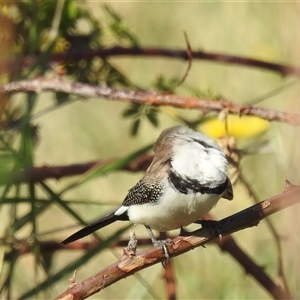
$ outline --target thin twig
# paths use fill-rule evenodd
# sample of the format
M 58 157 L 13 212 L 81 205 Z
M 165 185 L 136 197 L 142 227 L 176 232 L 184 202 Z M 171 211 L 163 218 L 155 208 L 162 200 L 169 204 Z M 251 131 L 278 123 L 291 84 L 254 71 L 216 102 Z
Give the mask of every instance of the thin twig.
M 225 108 L 228 113 L 240 115 L 250 115 L 259 117 L 271 121 L 283 122 L 295 126 L 300 126 L 300 114 L 283 112 L 247 105 L 232 103 L 226 100 L 211 100 L 168 94 L 162 94 L 152 91 L 128 90 L 96 85 L 66 81 L 56 77 L 51 79 L 41 78 L 8 83 L 0 86 L 0 92 L 6 94 L 10 94 L 22 92 L 34 92 L 38 93 L 50 91 L 55 92 L 61 92 L 69 94 L 74 94 L 78 96 L 85 97 L 101 98 L 126 102 L 159 106 L 164 105 L 168 105 L 181 108 L 190 109 L 198 109 L 206 111 L 222 112 Z
M 246 273 L 250 275 L 262 286 L 273 295 L 277 295 L 276 299 L 280 299 L 284 293 L 285 298 L 292 298 L 288 289 L 284 286 L 284 290 L 277 286 L 275 282 L 270 278 L 263 268 L 259 266 L 240 248 L 231 235 L 227 235 L 222 238 L 222 245 L 218 239 L 214 241 L 222 251 L 226 251 L 230 255 L 243 267 Z M 57 251 L 79 251 L 86 250 L 84 251 L 92 250 L 100 241 L 94 238 L 91 242 L 77 241 L 71 244 L 64 246 L 59 242 L 55 241 L 39 241 L 38 245 L 41 253 L 46 254 L 53 253 Z M 17 241 L 13 241 L 13 250 L 5 254 L 4 260 L 8 260 L 14 257 L 33 253 L 31 245 L 27 240 L 21 241 Z M 170 267 L 171 259 L 166 265 L 165 276 L 168 299 L 176 299 L 176 288 L 175 275 L 172 267 Z M 150 238 L 138 239 L 139 246 L 148 246 L 153 244 Z M 112 247 L 126 247 L 129 241 L 125 239 L 126 240 L 120 240 L 110 246 Z M 203 217 L 204 220 L 214 220 L 213 215 L 208 214 Z M 147 285 L 147 282 L 142 281 L 142 284 Z M 155 295 L 154 290 L 150 293 Z M 142 280 L 139 276 L 138 280 Z M 138 273 L 135 274 L 137 277 Z M 147 288 L 150 289 L 149 285 Z
M 61 62 L 76 61 L 81 59 L 85 59 L 89 60 L 98 57 L 104 58 L 116 56 L 132 56 L 155 57 L 165 57 L 189 60 L 189 56 L 186 51 L 186 49 L 182 49 L 152 48 L 128 48 L 117 46 L 109 48 L 91 49 L 88 51 L 73 53 L 72 54 L 67 52 L 60 54 L 56 54 L 52 56 L 52 61 Z M 292 66 L 255 59 L 244 57 L 219 53 L 200 51 L 193 51 L 192 54 L 193 59 L 197 59 L 238 65 L 263 69 L 279 73 L 283 76 L 292 75 L 300 76 L 300 69 Z
M 177 299 L 176 294 L 176 287 L 175 274 L 172 263 L 172 260 L 168 260 L 168 261 L 165 265 L 165 271 L 164 276 L 166 287 L 167 300 L 175 300 Z
M 175 89 L 177 87 L 181 86 L 185 81 L 189 73 L 192 66 L 192 61 L 193 59 L 192 54 L 192 50 L 186 32 L 184 32 L 184 35 L 186 43 L 187 48 L 186 52 L 188 56 L 188 64 L 185 72 L 183 76 L 179 82 L 173 87 L 172 86 L 171 91 Z

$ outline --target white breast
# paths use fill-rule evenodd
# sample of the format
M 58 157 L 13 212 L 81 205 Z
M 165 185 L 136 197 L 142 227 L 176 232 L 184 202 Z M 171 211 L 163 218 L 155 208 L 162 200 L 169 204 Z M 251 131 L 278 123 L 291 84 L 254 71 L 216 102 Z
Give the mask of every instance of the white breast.
M 173 230 L 188 225 L 201 218 L 205 214 L 210 211 L 220 198 L 219 196 L 196 193 L 190 193 L 186 195 L 174 190 L 173 188 L 169 188 L 163 195 L 158 203 L 150 203 L 142 205 L 133 205 L 128 208 L 128 215 L 130 220 L 134 223 L 147 225 L 156 230 L 162 232 Z

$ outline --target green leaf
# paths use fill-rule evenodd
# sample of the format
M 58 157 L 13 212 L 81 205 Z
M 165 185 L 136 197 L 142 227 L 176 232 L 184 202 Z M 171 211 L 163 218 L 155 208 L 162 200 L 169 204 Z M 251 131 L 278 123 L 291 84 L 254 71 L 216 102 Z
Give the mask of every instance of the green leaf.
M 139 111 L 135 108 L 131 107 L 127 109 L 122 113 L 122 116 L 126 118 L 127 117 L 129 117 L 139 113 Z
M 71 19 L 69 20 L 74 20 L 75 23 L 78 13 L 78 9 L 74 2 L 72 1 L 68 1 L 66 7 L 67 16 Z
M 154 89 L 160 92 L 171 92 L 179 81 L 180 81 L 180 78 L 175 77 L 171 78 L 166 78 L 162 75 L 161 75 L 159 76 L 158 76 L 153 84 Z
M 159 122 L 158 121 L 158 117 L 156 111 L 155 112 L 151 112 L 146 115 L 147 118 L 154 127 L 158 127 Z
M 140 127 L 141 119 L 139 118 L 140 119 L 136 119 L 133 123 L 131 129 L 131 134 L 134 136 L 136 136 Z
M 105 4 L 104 9 L 110 19 L 109 29 L 115 34 L 116 38 L 129 42 L 130 47 L 138 47 L 139 43 L 138 40 L 133 33 L 131 33 L 129 28 L 125 21 L 114 11 L 112 7 L 106 5 Z

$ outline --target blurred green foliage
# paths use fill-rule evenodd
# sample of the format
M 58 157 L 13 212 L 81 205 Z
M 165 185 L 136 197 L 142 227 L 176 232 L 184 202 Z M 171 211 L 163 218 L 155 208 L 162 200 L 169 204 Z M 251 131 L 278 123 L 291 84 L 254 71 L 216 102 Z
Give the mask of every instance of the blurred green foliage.
M 120 86 L 133 87 L 128 78 L 106 60 L 101 58 L 73 60 L 62 63 L 55 63 L 51 61 L 52 54 L 65 53 L 71 56 L 80 53 L 85 53 L 93 49 L 107 46 L 106 40 L 125 46 L 138 46 L 137 41 L 118 14 L 108 6 L 102 7 L 106 14 L 103 24 L 91 15 L 84 5 L 80 5 L 76 1 L 68 0 L 66 1 L 19 1 L 13 4 L 1 4 L 2 13 L 4 17 L 9 18 L 14 23 L 15 37 L 11 46 L 15 50 L 13 63 L 14 67 L 9 76 L 11 81 L 16 80 L 27 79 L 38 76 L 46 76 L 50 73 L 59 74 L 62 69 L 65 76 L 72 76 L 76 81 L 92 83 L 104 83 L 110 86 Z M 62 200 L 61 196 L 46 183 L 14 183 L 14 175 L 16 171 L 25 170 L 35 165 L 35 149 L 40 139 L 39 128 L 33 124 L 34 112 L 38 99 L 37 94 L 29 93 L 22 103 L 8 108 L 2 118 L 2 129 L 0 135 L 1 146 L 0 151 L 0 181 L 2 186 L 0 204 L 0 210 L 8 208 L 7 212 L 8 218 L 3 224 L 1 243 L 6 259 L 1 262 L 1 269 L 0 294 L 7 299 L 21 296 L 26 290 L 19 289 L 15 294 L 15 280 L 16 264 L 19 258 L 18 252 L 13 249 L 22 249 L 22 243 L 27 244 L 34 256 L 35 264 L 35 275 L 37 279 L 39 267 L 43 269 L 46 274 L 50 274 L 53 261 L 53 252 L 40 253 L 39 244 L 39 233 L 37 227 L 37 220 L 46 209 L 53 205 L 57 205 L 84 225 L 84 220 Z M 55 275 L 48 275 L 48 284 L 36 285 L 34 291 L 22 297 L 31 297 L 53 284 L 64 275 L 86 262 L 92 257 L 92 253 L 98 253 L 103 249 L 107 248 L 108 239 L 99 249 L 95 249 L 79 260 L 75 260 L 71 267 L 64 267 Z M 105 171 L 97 172 L 98 177 L 119 168 L 150 148 L 146 147 L 131 156 L 105 167 Z M 69 94 L 56 93 L 53 97 L 55 106 L 65 104 L 72 100 Z M 29 226 L 29 234 L 27 238 L 19 240 L 15 237 L 19 231 Z M 19 218 L 20 208 L 23 203 L 29 204 L 29 211 Z M 48 200 L 39 198 L 37 190 L 43 190 Z M 25 187 L 27 191 L 27 198 L 20 199 L 21 191 Z M 115 240 L 124 229 L 112 235 L 111 240 Z M 85 31 L 81 30 L 81 23 L 85 24 Z M 16 64 L 17 60 L 22 63 Z

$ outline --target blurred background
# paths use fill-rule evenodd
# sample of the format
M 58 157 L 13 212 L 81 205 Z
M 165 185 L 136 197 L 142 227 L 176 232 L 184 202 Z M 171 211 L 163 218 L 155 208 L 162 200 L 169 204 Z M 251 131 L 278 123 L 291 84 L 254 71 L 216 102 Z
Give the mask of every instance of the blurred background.
M 173 2 L 126 2 L 70 1 L 30 1 L 0 2 L 2 54 L 0 61 L 2 83 L 45 76 L 50 79 L 57 75 L 69 80 L 130 89 L 144 89 L 215 100 L 225 99 L 234 103 L 251 104 L 274 110 L 296 113 L 300 111 L 299 97 L 300 87 L 298 77 L 247 66 L 193 59 L 191 68 L 183 84 L 176 86 L 187 70 L 187 62 L 178 58 L 129 56 L 84 57 L 89 51 L 118 45 L 126 47 L 186 49 L 185 32 L 192 50 L 240 56 L 297 67 L 300 63 L 300 4 L 283 2 L 270 3 L 217 1 L 209 3 Z M 97 98 L 85 98 L 60 93 L 48 92 L 39 94 L 21 93 L 1 97 L 1 156 L 0 249 L 1 253 L 0 272 L 1 296 L 8 299 L 27 298 L 53 298 L 66 290 L 73 272 L 64 268 L 84 256 L 85 250 L 40 251 L 39 242 L 52 241 L 58 243 L 83 225 L 111 211 L 121 203 L 129 190 L 142 176 L 144 172 L 113 171 L 106 173 L 86 174 L 58 179 L 50 178 L 41 182 L 15 182 L 12 173 L 34 167 L 71 165 L 111 158 L 124 158 L 154 142 L 164 128 L 184 123 L 216 138 L 223 135 L 225 126 L 222 117 L 215 113 L 166 107 L 150 108 Z M 241 157 L 238 171 L 230 166 L 231 177 L 241 174 L 260 201 L 283 192 L 286 178 L 294 184 L 300 184 L 299 161 L 299 127 L 253 118 L 237 118 L 228 116 L 229 134 L 236 138 L 236 147 L 247 153 Z M 271 299 L 270 295 L 229 256 L 212 244 L 172 259 L 178 299 Z M 300 293 L 298 275 L 300 271 L 298 205 L 273 215 L 270 220 L 280 238 L 283 252 L 281 258 L 286 282 L 293 296 L 299 299 Z M 112 285 L 90 299 L 166 299 L 166 292 L 163 266 L 156 265 Z M 238 232 L 233 235 L 240 247 L 278 284 L 283 284 L 278 275 L 279 255 L 275 240 L 265 220 L 259 226 Z M 104 249 L 92 257 L 80 262 L 73 270 L 77 269 L 77 283 L 112 264 L 122 255 L 123 247 Z M 221 200 L 212 212 L 215 219 L 221 219 L 253 204 L 254 199 L 241 181 L 237 180 L 234 189 L 234 202 Z M 103 239 L 112 236 L 126 224 L 116 223 L 96 233 Z M 145 229 L 138 225 L 134 227 L 138 238 L 148 237 Z M 31 250 L 22 255 L 17 251 L 25 246 Z M 129 229 L 122 234 L 123 239 L 129 239 Z M 54 59 L 65 53 L 67 59 Z M 84 55 L 79 59 L 75 58 L 78 53 Z M 91 236 L 84 241 L 93 241 Z

